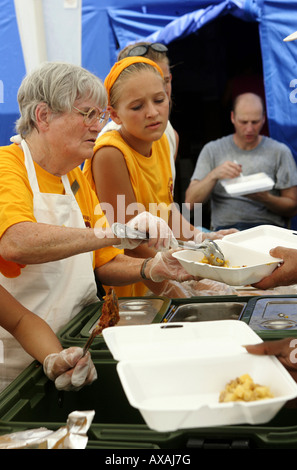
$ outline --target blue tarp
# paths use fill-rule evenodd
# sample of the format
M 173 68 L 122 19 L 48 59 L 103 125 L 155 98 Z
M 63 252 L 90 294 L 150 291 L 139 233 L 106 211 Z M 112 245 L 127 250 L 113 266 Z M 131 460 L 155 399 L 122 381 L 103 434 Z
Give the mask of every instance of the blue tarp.
M 231 14 L 245 21 L 256 21 L 259 25 L 259 29 L 263 64 L 266 100 L 270 135 L 290 146 L 297 161 L 297 133 L 295 127 L 297 120 L 297 41 L 285 44 L 282 39 L 297 29 L 297 10 L 296 1 L 290 0 L 199 0 L 180 1 L 164 0 L 161 4 L 155 0 L 138 1 L 118 0 L 82 0 L 82 64 L 103 79 L 116 59 L 117 52 L 128 43 L 145 39 L 163 42 L 169 44 L 176 39 L 190 35 L 220 15 Z M 25 73 L 25 69 L 14 9 L 14 3 L 10 0 L 0 0 L 0 140 L 0 145 L 9 143 L 9 137 L 13 132 L 14 122 L 18 113 L 16 97 L 17 90 Z M 235 37 L 234 41 L 248 41 L 247 37 Z
M 101 78 L 105 77 L 116 58 L 117 52 L 129 43 L 141 40 L 158 41 L 168 44 L 176 39 L 181 38 L 193 33 L 220 15 L 231 14 L 245 21 L 256 21 L 259 25 L 260 42 L 261 46 L 268 122 L 271 137 L 286 143 L 292 151 L 297 162 L 297 133 L 295 129 L 297 121 L 297 41 L 286 43 L 282 41 L 285 37 L 297 29 L 297 4 L 295 0 L 238 0 L 196 1 L 181 2 L 165 1 L 161 5 L 155 1 L 135 2 L 131 5 L 120 0 L 106 1 L 104 7 L 102 1 L 85 0 L 83 10 L 83 64 L 97 73 Z M 249 41 L 246 37 L 235 37 L 235 41 Z M 102 34 L 107 27 L 108 34 Z M 98 47 L 93 46 L 97 43 Z
M 0 85 L 1 89 L 0 98 L 0 145 L 5 145 L 9 143 L 9 139 L 14 131 L 14 123 L 18 116 L 18 109 L 16 95 L 21 81 L 25 74 L 25 67 L 15 14 L 14 6 L 14 2 L 10 0 L 0 0 L 0 6 L 1 10 L 0 17 Z

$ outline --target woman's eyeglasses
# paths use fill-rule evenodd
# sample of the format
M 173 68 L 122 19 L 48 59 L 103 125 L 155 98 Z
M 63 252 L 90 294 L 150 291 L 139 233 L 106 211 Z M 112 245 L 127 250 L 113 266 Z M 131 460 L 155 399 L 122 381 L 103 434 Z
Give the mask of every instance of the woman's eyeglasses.
M 73 106 L 73 110 L 74 109 L 84 116 L 84 123 L 86 126 L 90 126 L 96 123 L 96 120 L 98 120 L 100 124 L 104 124 L 108 121 L 109 117 L 109 113 L 105 110 L 101 111 L 96 108 L 91 108 L 86 112 L 83 111 Z
M 161 53 L 167 53 L 168 49 L 164 44 L 160 43 L 151 43 L 153 44 L 143 45 L 138 45 L 129 50 L 127 57 L 139 56 L 143 56 L 146 55 L 149 49 L 151 49 L 156 52 Z

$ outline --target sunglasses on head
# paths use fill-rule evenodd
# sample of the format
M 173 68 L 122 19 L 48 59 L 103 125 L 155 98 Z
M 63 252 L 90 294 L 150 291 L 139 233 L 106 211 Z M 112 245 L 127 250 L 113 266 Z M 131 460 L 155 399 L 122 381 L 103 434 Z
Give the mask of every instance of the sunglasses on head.
M 167 53 L 168 49 L 164 44 L 160 43 L 151 43 L 153 44 L 143 45 L 138 45 L 132 48 L 128 53 L 128 57 L 139 56 L 145 56 L 150 48 L 154 51 L 160 53 Z

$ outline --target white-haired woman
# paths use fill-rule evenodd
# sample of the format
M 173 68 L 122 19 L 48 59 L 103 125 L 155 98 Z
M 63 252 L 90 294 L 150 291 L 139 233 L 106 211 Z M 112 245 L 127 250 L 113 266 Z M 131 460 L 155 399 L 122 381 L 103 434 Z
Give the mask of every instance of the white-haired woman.
M 13 144 L 0 148 L 0 186 L 1 200 L 0 223 L 0 262 L 1 270 L 0 283 L 24 306 L 45 320 L 55 333 L 88 304 L 98 301 L 96 279 L 104 285 L 123 285 L 144 279 L 149 288 L 157 293 L 167 279 L 189 277 L 168 250 L 163 252 L 160 260 L 147 260 L 125 256 L 118 248 L 133 247 L 140 243 L 115 238 L 101 210 L 96 196 L 80 169 L 81 163 L 92 157 L 95 140 L 107 118 L 105 110 L 107 99 L 103 84 L 98 78 L 83 68 L 70 64 L 53 62 L 43 64 L 24 79 L 18 93 L 20 116 L 16 127 L 18 134 Z M 5 330 L 1 330 L 0 337 L 5 343 L 5 368 L 0 375 L 10 381 L 31 360 Z M 145 229 L 154 228 L 149 244 L 161 248 L 168 248 L 176 241 L 165 222 L 144 213 L 130 224 Z

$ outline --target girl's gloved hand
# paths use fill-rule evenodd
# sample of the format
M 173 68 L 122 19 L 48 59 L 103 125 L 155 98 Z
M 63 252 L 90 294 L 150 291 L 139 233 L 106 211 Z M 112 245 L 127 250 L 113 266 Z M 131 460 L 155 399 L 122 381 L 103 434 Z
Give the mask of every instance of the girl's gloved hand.
M 87 352 L 83 357 L 83 349 L 79 347 L 71 347 L 58 353 L 54 353 L 47 356 L 44 361 L 43 366 L 44 371 L 50 380 L 54 381 L 57 389 L 60 390 L 70 391 L 78 390 L 84 386 L 92 383 L 97 377 L 97 373 L 89 352 Z
M 160 253 L 157 253 L 153 259 L 148 262 L 147 267 L 147 273 L 149 278 L 154 282 L 160 282 L 164 280 L 169 279 L 181 282 L 196 279 L 184 269 L 177 259 L 175 259 L 172 255 L 176 250 L 170 250 L 168 251 Z
M 125 224 L 132 229 L 135 229 L 147 234 L 148 241 L 147 239 L 148 246 L 152 247 L 159 251 L 164 251 L 173 248 L 177 248 L 178 245 L 172 231 L 164 220 L 147 212 L 142 212 Z M 130 239 L 126 238 L 121 240 L 120 245 L 116 245 L 117 248 L 124 249 L 133 249 L 140 245 L 143 241 L 142 239 Z
M 202 243 L 205 239 L 215 240 L 220 239 L 222 239 L 227 235 L 238 232 L 238 230 L 233 228 L 231 229 L 224 229 L 214 232 L 196 232 L 194 235 L 194 240 L 196 244 Z

